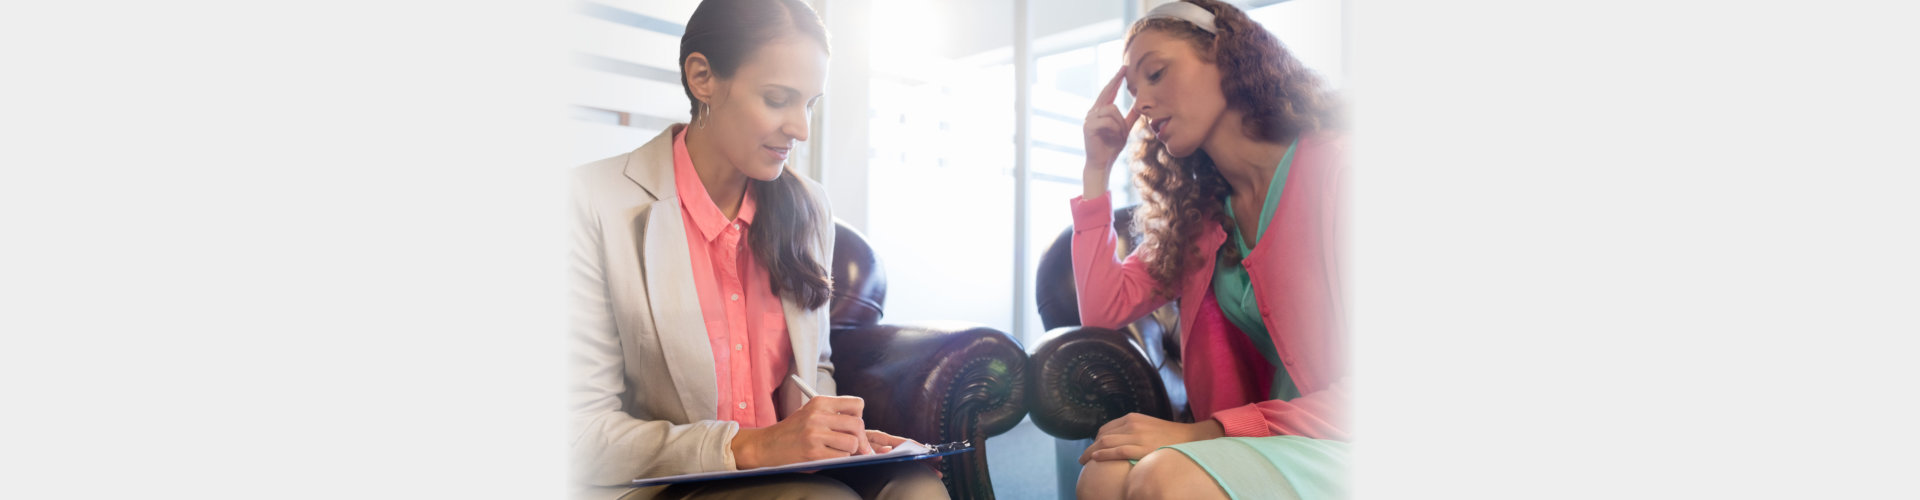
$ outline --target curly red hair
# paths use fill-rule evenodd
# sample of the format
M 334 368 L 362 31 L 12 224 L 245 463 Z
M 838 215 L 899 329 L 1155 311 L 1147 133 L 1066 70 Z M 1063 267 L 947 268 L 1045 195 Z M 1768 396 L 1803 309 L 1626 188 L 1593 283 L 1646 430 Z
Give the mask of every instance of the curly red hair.
M 1238 8 L 1217 0 L 1184 0 L 1213 12 L 1218 36 L 1183 20 L 1148 17 L 1132 25 L 1127 36 L 1128 43 L 1141 32 L 1155 31 L 1191 42 L 1203 59 L 1219 66 L 1226 106 L 1244 113 L 1244 129 L 1251 139 L 1282 144 L 1310 132 L 1339 128 L 1337 104 L 1318 76 L 1303 66 L 1273 35 Z M 1232 190 L 1203 150 L 1183 158 L 1173 158 L 1149 130 L 1138 157 L 1143 165 L 1132 178 L 1143 199 L 1133 219 L 1135 233 L 1143 236 L 1138 252 L 1162 296 L 1173 296 L 1183 275 L 1199 263 L 1203 250 L 1192 246 L 1209 223 L 1227 229 L 1232 223 L 1223 210 L 1223 201 Z M 1228 244 L 1221 250 L 1223 258 L 1239 258 L 1238 249 Z

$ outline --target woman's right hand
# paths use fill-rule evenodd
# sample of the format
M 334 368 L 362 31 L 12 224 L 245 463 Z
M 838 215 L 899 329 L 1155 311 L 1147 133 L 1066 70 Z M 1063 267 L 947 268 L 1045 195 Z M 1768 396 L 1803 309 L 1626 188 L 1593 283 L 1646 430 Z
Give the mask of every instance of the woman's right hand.
M 1125 146 L 1133 126 L 1140 114 L 1137 108 L 1130 110 L 1124 115 L 1113 102 L 1125 77 L 1127 68 L 1123 66 L 1102 90 L 1089 111 L 1083 126 L 1086 156 L 1086 163 L 1082 178 L 1085 189 L 1083 199 L 1095 198 L 1106 192 L 1112 166 Z
M 875 453 L 867 438 L 862 415 L 864 402 L 861 398 L 848 396 L 819 396 L 810 399 L 806 404 L 783 420 L 764 428 L 739 430 L 729 445 L 734 454 L 736 468 L 741 470 L 853 455 Z

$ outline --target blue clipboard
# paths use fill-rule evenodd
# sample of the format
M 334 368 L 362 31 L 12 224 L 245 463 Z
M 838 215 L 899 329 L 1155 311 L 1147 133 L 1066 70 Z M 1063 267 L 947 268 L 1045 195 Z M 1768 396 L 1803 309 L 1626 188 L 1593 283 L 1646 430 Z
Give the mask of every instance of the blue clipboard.
M 956 454 L 974 450 L 970 442 L 964 441 L 932 445 L 927 453 L 894 455 L 895 456 L 876 455 L 856 456 L 737 471 L 724 471 L 688 474 L 656 478 L 634 479 L 629 486 L 640 487 L 752 477 L 784 473 L 805 472 L 919 460 Z

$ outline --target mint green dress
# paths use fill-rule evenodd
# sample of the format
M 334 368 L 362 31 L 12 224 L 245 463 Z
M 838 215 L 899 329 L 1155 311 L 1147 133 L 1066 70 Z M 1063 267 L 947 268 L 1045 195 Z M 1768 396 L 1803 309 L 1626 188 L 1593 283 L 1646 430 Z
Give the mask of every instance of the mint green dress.
M 1349 445 L 1344 442 L 1308 438 L 1300 436 L 1230 437 L 1176 444 L 1165 447 L 1179 451 L 1200 465 L 1233 500 L 1267 498 L 1314 500 L 1347 498 Z M 1268 331 L 1260 317 L 1249 274 L 1241 262 L 1217 259 L 1212 286 L 1223 315 L 1249 338 L 1265 359 L 1275 367 L 1269 398 L 1290 401 L 1301 393 L 1282 365 Z M 1272 219 L 1283 190 L 1297 143 L 1297 139 L 1280 162 L 1265 198 L 1254 240 L 1256 244 Z M 1242 257 L 1250 255 L 1251 249 L 1235 224 L 1230 244 L 1236 244 Z M 1226 208 L 1229 217 L 1233 216 L 1230 196 Z

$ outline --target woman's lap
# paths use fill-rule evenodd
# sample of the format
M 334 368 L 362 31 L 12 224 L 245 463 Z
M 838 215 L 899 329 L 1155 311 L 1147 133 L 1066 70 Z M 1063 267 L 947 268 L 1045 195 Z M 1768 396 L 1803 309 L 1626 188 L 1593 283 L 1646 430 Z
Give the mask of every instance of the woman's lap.
M 1347 497 L 1349 444 L 1343 442 L 1313 439 L 1297 436 L 1276 436 L 1256 438 L 1231 437 L 1177 444 L 1165 447 L 1179 452 L 1200 466 L 1232 498 L 1269 498 L 1276 492 L 1290 491 L 1303 500 L 1339 499 Z
M 863 467 L 837 469 L 809 474 L 781 474 L 739 479 L 677 484 L 650 494 L 644 488 L 631 491 L 620 500 L 666 499 L 679 500 L 785 499 L 887 499 L 945 498 L 946 492 L 940 480 L 926 465 L 916 462 L 901 462 Z
M 795 473 L 672 485 L 649 496 L 640 496 L 638 491 L 621 500 L 636 500 L 640 498 L 660 500 L 797 499 L 843 499 L 856 500 L 860 498 L 851 488 L 834 479 L 819 475 Z

